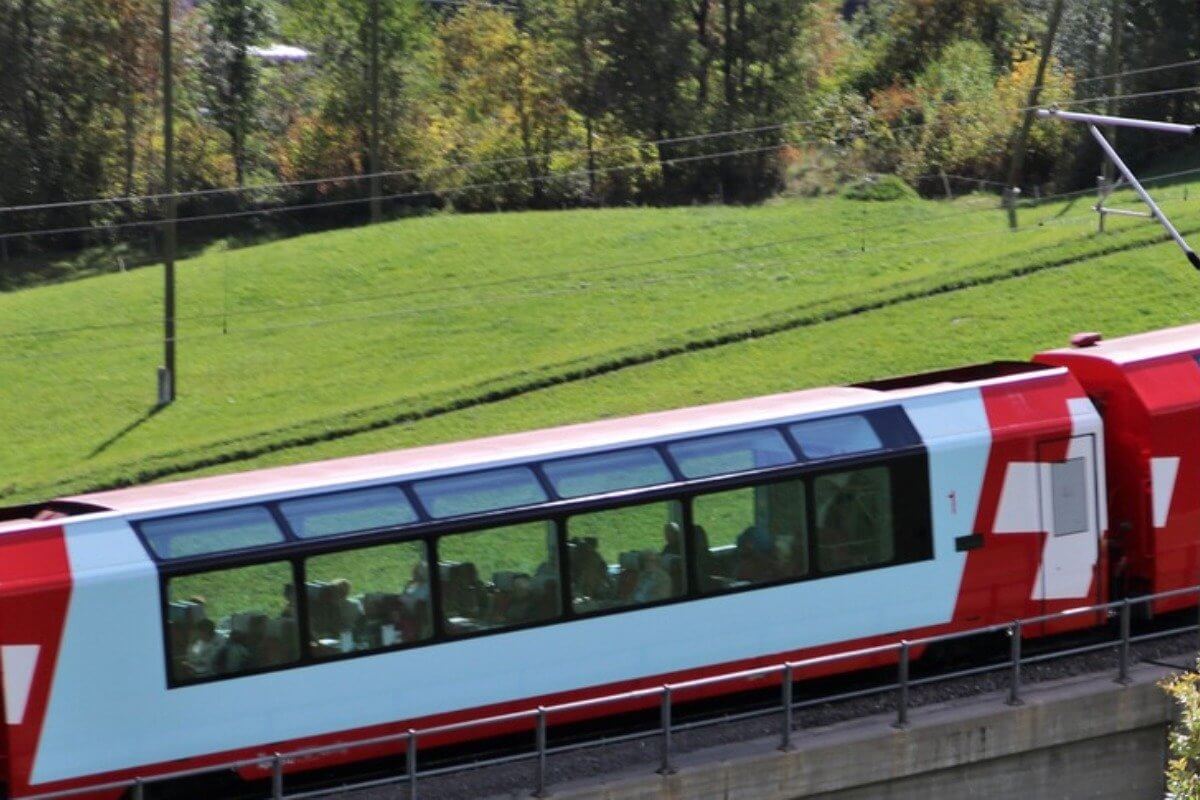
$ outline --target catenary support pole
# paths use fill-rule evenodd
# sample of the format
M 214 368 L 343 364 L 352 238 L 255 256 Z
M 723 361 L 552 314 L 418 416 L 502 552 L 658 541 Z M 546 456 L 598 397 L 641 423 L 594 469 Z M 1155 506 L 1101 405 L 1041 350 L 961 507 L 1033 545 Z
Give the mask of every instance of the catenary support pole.
M 1132 172 L 1112 147 L 1102 132 L 1094 125 L 1089 125 L 1089 129 L 1093 137 L 1111 160 L 1116 168 L 1149 208 L 1153 218 L 1159 222 L 1185 254 L 1194 268 L 1200 271 L 1200 259 L 1176 228 L 1163 213 Z
M 164 270 L 164 364 L 159 376 L 158 405 L 165 406 L 175 401 L 177 386 L 176 340 L 176 288 L 175 273 L 177 200 L 175 196 L 173 47 L 172 40 L 172 0 L 162 0 L 163 135 L 164 155 L 164 183 L 165 209 L 163 226 Z
M 369 167 L 371 174 L 369 189 L 371 195 L 370 202 L 370 216 L 372 224 L 380 222 L 382 218 L 380 167 L 380 133 L 381 129 L 380 112 L 380 0 L 370 0 L 369 38 L 370 44 L 369 65 L 370 73 L 370 124 Z
M 1062 16 L 1064 0 L 1054 0 L 1045 36 L 1042 45 L 1033 86 L 1030 89 L 1022 122 L 1012 141 L 1010 167 L 1007 184 L 1009 190 L 1016 190 L 1022 182 L 1027 142 L 1034 118 L 1034 110 L 1038 103 L 1048 64 Z M 1016 205 L 1014 201 L 1008 205 L 1008 219 L 1010 228 L 1016 229 L 1018 224 Z

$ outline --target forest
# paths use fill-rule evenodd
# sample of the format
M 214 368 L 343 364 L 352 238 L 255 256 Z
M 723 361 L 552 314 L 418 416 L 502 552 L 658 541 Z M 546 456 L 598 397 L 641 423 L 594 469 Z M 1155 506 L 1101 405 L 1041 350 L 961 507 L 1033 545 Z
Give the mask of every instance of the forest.
M 835 192 L 865 176 L 892 175 L 924 195 L 1001 187 L 1007 177 L 1010 146 L 1034 83 L 1053 0 L 213 0 L 172 0 L 175 167 L 180 216 L 211 219 L 187 229 L 192 237 L 325 227 L 436 210 L 481 211 L 599 206 L 758 202 L 777 194 L 816 195 Z M 158 219 L 163 212 L 162 7 L 160 0 L 0 0 L 0 208 L 0 234 L 62 229 L 71 234 L 5 239 L 6 249 L 34 252 L 95 244 L 128 235 L 130 222 Z M 1162 119 L 1200 120 L 1200 93 L 1179 90 L 1199 85 L 1200 29 L 1195 0 L 1067 0 L 1056 32 L 1039 101 Z M 1045 124 L 1033 126 L 1021 183 L 1027 195 L 1086 186 L 1095 179 L 1097 154 L 1077 129 Z M 1122 134 L 1136 164 L 1178 143 Z M 282 43 L 304 56 L 272 59 L 271 47 Z M 131 200 L 14 210 L 96 198 Z M 1136 68 L 1181 63 L 1177 68 L 1138 72 Z M 366 201 L 373 188 L 383 199 L 375 209 Z M 1137 95 L 1117 103 L 1103 97 Z

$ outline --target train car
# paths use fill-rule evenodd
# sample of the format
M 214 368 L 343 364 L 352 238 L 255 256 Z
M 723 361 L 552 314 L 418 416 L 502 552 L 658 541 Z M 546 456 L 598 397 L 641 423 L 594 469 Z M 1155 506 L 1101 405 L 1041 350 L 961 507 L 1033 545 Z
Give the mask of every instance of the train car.
M 103 492 L 0 512 L 0 643 L 3 715 L 0 762 L 13 799 L 358 740 L 462 719 L 672 682 L 844 649 L 969 628 L 1102 602 L 1108 595 L 1105 431 L 1101 416 L 1070 368 L 1050 363 L 998 363 L 849 387 L 821 389 L 554 429 L 241 474 Z M 288 762 L 288 770 L 311 769 L 378 751 L 357 751 Z M 1026 637 L 1099 624 L 1095 615 L 1074 615 L 1057 627 L 1029 626 Z
M 1200 324 L 1104 341 L 1094 334 L 1078 336 L 1073 347 L 1045 352 L 1036 357 L 1036 362 L 1070 368 L 1105 419 L 1107 431 L 1108 501 L 1114 521 L 1111 543 L 1113 594 L 1118 597 L 1162 593 L 1200 585 L 1200 548 L 1196 537 L 1200 526 L 1200 495 L 1177 488 L 1200 486 Z M 1195 596 L 1181 595 L 1154 603 L 1154 614 L 1196 605 Z

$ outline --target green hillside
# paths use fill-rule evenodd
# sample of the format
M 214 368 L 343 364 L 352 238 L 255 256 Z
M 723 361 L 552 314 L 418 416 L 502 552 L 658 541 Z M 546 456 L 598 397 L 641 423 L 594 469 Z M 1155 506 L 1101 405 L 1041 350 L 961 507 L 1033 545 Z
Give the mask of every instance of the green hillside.
M 1200 281 L 1154 225 L 1121 219 L 1098 237 L 1089 199 L 1023 210 L 1021 230 L 1009 233 L 993 199 L 973 196 L 950 203 L 914 200 L 880 204 L 833 199 L 779 201 L 765 206 L 551 212 L 423 218 L 204 255 L 181 265 L 180 402 L 150 415 L 158 351 L 161 275 L 154 268 L 0 295 L 0 497 L 7 503 L 107 485 L 355 453 L 892 374 L 994 357 L 1019 357 L 1062 342 L 1072 330 L 1099 328 L 1111 335 L 1192 320 Z M 1157 193 L 1182 228 L 1200 230 L 1200 209 L 1177 186 Z

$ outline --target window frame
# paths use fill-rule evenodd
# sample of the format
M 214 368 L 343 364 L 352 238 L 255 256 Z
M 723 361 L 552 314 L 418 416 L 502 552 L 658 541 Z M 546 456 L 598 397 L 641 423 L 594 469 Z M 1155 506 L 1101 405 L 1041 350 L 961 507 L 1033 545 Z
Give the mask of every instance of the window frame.
M 469 640 L 481 636 L 502 635 L 582 619 L 654 609 L 669 605 L 916 563 L 935 558 L 928 453 L 901 407 L 897 406 L 854 412 L 867 415 L 884 444 L 884 449 L 816 460 L 805 459 L 787 427 L 803 419 L 742 428 L 748 430 L 773 427 L 798 454 L 795 463 L 685 480 L 665 445 L 678 439 L 637 446 L 656 448 L 674 478 L 671 483 L 568 499 L 558 497 L 537 460 L 527 464 L 551 500 L 539 505 L 511 508 L 454 518 L 432 519 L 411 486 L 414 481 L 389 481 L 374 485 L 399 485 L 418 514 L 418 521 L 406 525 L 311 538 L 297 538 L 277 504 L 294 497 L 238 504 L 267 506 L 285 534 L 285 543 L 173 560 L 158 559 L 142 535 L 138 519 L 130 523 L 158 568 L 161 624 L 167 689 L 184 688 L 222 680 L 232 680 L 281 670 L 331 664 L 347 659 L 377 656 L 413 648 Z M 309 618 L 306 592 L 297 591 L 297 614 L 301 622 L 300 658 L 285 665 L 268 667 L 231 675 L 218 675 L 190 681 L 176 682 L 171 666 L 170 635 L 167 608 L 171 578 L 271 562 L 291 561 L 295 586 L 306 585 L 306 559 L 319 555 L 414 541 L 424 541 L 430 568 L 432 634 L 423 640 L 317 658 L 311 657 L 307 634 Z M 811 569 L 807 575 L 736 587 L 720 592 L 701 592 L 694 528 L 693 499 L 701 495 L 801 479 L 811 483 L 817 476 L 881 464 L 888 465 L 895 486 L 896 466 L 910 463 L 921 501 L 915 513 L 926 553 L 918 558 L 901 558 L 899 545 L 894 559 L 886 563 L 825 574 L 817 571 L 814 508 L 810 498 L 806 512 L 810 533 L 808 544 Z M 438 539 L 443 535 L 466 533 L 528 522 L 553 522 L 557 533 L 560 570 L 561 613 L 555 617 L 523 624 L 448 635 L 444 629 Z M 652 603 L 581 612 L 573 608 L 568 559 L 569 517 L 599 511 L 670 501 L 680 502 L 685 538 L 685 593 Z M 703 438 L 736 431 L 708 432 L 684 438 Z M 345 493 L 345 486 L 312 495 Z M 875 416 L 886 412 L 890 418 L 880 423 Z M 897 506 L 900 492 L 893 492 L 893 508 Z

